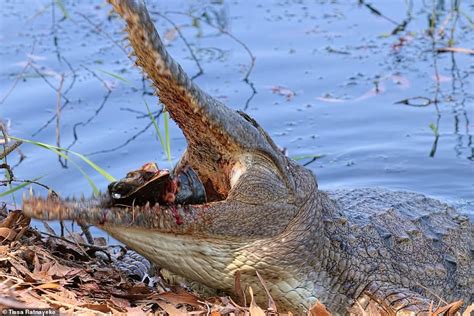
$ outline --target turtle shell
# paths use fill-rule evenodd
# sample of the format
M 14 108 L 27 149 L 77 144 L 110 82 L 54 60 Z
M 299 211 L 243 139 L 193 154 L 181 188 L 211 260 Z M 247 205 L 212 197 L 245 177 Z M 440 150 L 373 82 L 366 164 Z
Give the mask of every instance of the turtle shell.
M 137 170 L 129 172 L 126 177 L 109 185 L 108 190 L 109 194 L 113 201 L 114 205 L 134 206 L 141 206 L 148 203 L 152 205 L 157 204 L 197 204 L 206 202 L 206 194 L 202 183 L 194 170 L 190 167 L 183 168 L 174 177 L 168 170 L 164 169 L 160 170 L 156 163 L 147 163 Z

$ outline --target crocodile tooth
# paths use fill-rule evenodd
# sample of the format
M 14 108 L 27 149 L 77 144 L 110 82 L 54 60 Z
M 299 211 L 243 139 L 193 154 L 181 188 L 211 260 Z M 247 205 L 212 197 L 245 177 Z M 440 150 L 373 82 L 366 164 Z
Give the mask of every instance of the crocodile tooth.
M 53 198 L 55 195 L 51 189 L 49 189 L 47 195 L 48 200 L 49 198 Z

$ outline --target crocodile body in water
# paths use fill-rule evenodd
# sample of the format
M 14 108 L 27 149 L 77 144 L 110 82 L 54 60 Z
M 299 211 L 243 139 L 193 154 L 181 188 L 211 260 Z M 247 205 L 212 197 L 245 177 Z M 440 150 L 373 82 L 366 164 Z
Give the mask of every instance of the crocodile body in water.
M 191 166 L 201 180 L 207 195 L 207 203 L 184 205 L 147 205 L 139 207 L 122 207 L 114 204 L 109 196 L 78 201 L 35 197 L 25 198 L 23 208 L 25 213 L 40 219 L 74 219 L 96 225 L 158 265 L 187 278 L 232 293 L 234 289 L 234 275 L 239 270 L 244 282 L 254 286 L 259 284 L 255 271 L 259 272 L 280 309 L 301 313 L 318 299 L 335 314 L 345 314 L 353 304 L 374 301 L 384 308 L 394 311 L 427 311 L 432 301 L 461 299 L 468 303 L 472 300 L 472 223 L 446 204 L 419 194 L 375 189 L 342 190 L 329 193 L 319 190 L 315 175 L 285 156 L 261 127 L 246 114 L 234 112 L 204 92 L 193 83 L 166 51 L 144 5 L 140 1 L 110 0 L 116 12 L 124 19 L 136 62 L 152 80 L 160 99 L 185 135 L 188 146 L 174 173 Z M 257 300 L 264 301 L 266 297 L 263 289 L 256 294 Z

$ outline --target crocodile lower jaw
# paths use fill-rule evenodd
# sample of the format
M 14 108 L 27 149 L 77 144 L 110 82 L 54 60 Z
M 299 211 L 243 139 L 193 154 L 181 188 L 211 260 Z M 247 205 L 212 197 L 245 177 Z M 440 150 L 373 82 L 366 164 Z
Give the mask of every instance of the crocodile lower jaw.
M 115 238 L 149 259 L 159 267 L 165 268 L 170 271 L 189 280 L 193 280 L 212 288 L 235 294 L 235 280 L 237 271 L 240 272 L 242 286 L 251 286 L 254 290 L 256 303 L 265 308 L 268 303 L 268 298 L 255 270 L 264 271 L 269 267 L 269 263 L 265 262 L 263 258 L 257 256 L 252 249 L 255 245 L 244 242 L 224 239 L 204 238 L 182 234 L 165 233 L 152 230 L 131 227 L 103 226 L 103 229 Z M 278 278 L 269 279 L 263 278 L 267 288 L 272 296 L 285 299 L 279 303 L 280 311 L 294 310 L 294 306 L 299 306 L 301 310 L 306 310 L 318 300 L 311 291 L 302 286 L 306 283 L 296 277 L 298 274 L 289 267 L 277 267 L 273 265 L 270 270 L 280 270 L 272 276 L 278 275 Z M 293 286 L 297 283 L 301 286 Z

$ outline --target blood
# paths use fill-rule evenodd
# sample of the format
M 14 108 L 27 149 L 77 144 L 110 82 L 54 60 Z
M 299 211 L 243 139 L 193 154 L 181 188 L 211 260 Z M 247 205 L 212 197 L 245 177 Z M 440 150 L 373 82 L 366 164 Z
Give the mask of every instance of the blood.
M 102 216 L 101 220 L 99 222 L 100 225 L 102 225 L 106 223 L 107 222 L 107 218 L 108 210 L 104 210 Z
M 166 185 L 166 189 L 165 190 L 163 199 L 165 203 L 170 204 L 174 203 L 176 199 L 176 193 L 178 189 L 178 181 L 175 177 L 175 179 L 171 179 Z
M 178 225 L 182 225 L 184 223 L 183 220 L 180 215 L 176 206 L 175 205 L 171 205 L 170 208 L 173 215 L 175 219 L 176 224 Z

